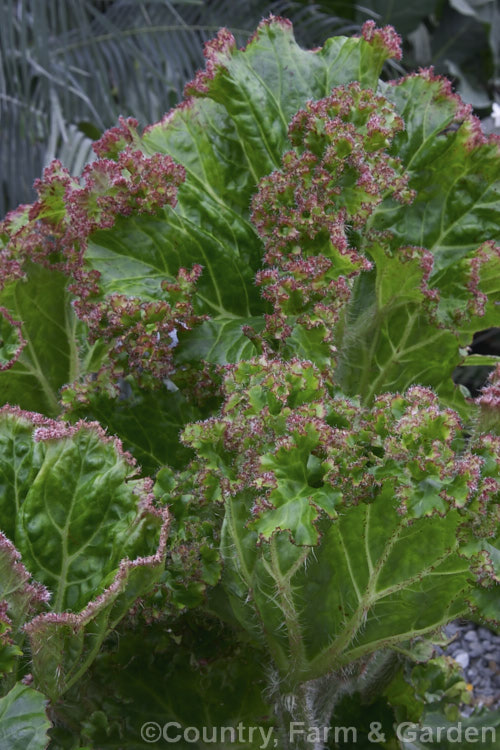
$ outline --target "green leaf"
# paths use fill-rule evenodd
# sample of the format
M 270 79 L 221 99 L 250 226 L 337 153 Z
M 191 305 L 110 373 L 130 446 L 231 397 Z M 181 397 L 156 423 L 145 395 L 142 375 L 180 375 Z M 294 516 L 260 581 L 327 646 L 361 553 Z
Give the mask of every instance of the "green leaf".
M 368 222 L 369 230 L 389 232 L 387 244 L 366 233 L 359 239 L 360 245 L 375 263 L 375 270 L 361 274 L 355 283 L 340 347 L 339 381 L 347 393 L 359 394 L 367 404 L 373 396 L 385 390 L 403 390 L 415 382 L 431 387 L 451 406 L 467 414 L 463 397 L 452 381 L 453 370 L 461 363 L 460 347 L 469 344 L 473 332 L 496 324 L 500 299 L 500 279 L 498 251 L 491 242 L 496 236 L 495 226 L 500 220 L 498 145 L 480 135 L 475 124 L 460 114 L 460 104 L 443 80 L 427 74 L 410 76 L 382 89 L 386 97 L 393 102 L 405 121 L 405 130 L 395 136 L 390 152 L 399 157 L 410 174 L 410 187 L 417 191 L 413 203 L 404 207 L 391 200 L 383 201 L 374 211 Z M 455 121 L 458 129 L 448 129 Z M 477 262 L 479 273 L 473 270 Z
M 274 454 L 261 456 L 260 468 L 273 473 L 275 485 L 268 495 L 268 501 L 274 506 L 254 522 L 249 524 L 250 528 L 255 529 L 263 539 L 269 540 L 277 529 L 292 529 L 294 540 L 298 545 L 316 545 L 319 537 L 314 525 L 321 509 L 331 518 L 335 518 L 337 514 L 335 507 L 342 497 L 342 492 L 332 492 L 330 487 L 315 487 L 315 483 L 323 485 L 322 478 L 324 471 L 319 460 L 315 461 L 311 451 L 317 446 L 318 436 L 313 429 L 309 429 L 307 434 L 296 435 L 295 445 L 278 449 Z
M 233 632 L 208 616 L 197 618 L 189 615 L 170 623 L 168 631 L 163 622 L 148 624 L 139 621 L 134 630 L 129 627 L 120 628 L 119 637 L 108 643 L 108 649 L 99 656 L 88 675 L 88 679 L 67 694 L 64 704 L 56 708 L 60 733 L 74 737 L 75 714 L 81 728 L 80 743 L 106 750 L 125 746 L 128 750 L 144 750 L 148 747 L 159 748 L 166 743 L 156 732 L 166 725 L 167 736 L 173 738 L 180 734 L 178 745 L 200 749 L 230 745 L 242 750 L 258 750 L 264 743 L 260 729 L 272 738 L 268 746 L 273 747 L 274 738 L 272 708 L 263 696 L 265 661 L 264 654 L 234 641 Z M 188 727 L 197 728 L 201 736 L 197 739 L 195 729 L 188 730 L 185 741 L 182 735 Z M 250 739 L 248 727 L 256 727 Z M 145 734 L 146 724 L 150 726 L 151 735 Z M 221 738 L 221 727 L 227 728 Z M 203 727 L 207 741 L 203 740 Z
M 23 563 L 37 581 L 52 594 L 51 612 L 39 615 L 24 626 L 30 639 L 36 684 L 52 697 L 59 695 L 84 672 L 95 656 L 104 638 L 138 597 L 150 589 L 161 573 L 165 557 L 166 515 L 152 506 L 148 480 L 133 479 L 134 461 L 121 450 L 119 442 L 106 437 L 101 429 L 94 424 L 82 423 L 73 427 L 13 408 L 4 408 L 0 415 L 1 450 L 0 455 L 0 476 L 5 489 L 0 506 L 0 525 L 8 529 L 17 552 L 4 543 L 7 575 L 14 583 L 14 588 L 9 584 L 3 598 L 23 596 L 24 581 L 16 578 L 16 555 L 21 554 Z
M 498 475 L 495 438 L 466 447 L 457 414 L 439 408 L 435 394 L 417 386 L 404 395 L 384 394 L 367 410 L 344 397 L 331 398 L 326 382 L 310 362 L 269 360 L 262 357 L 230 367 L 225 382 L 226 399 L 219 417 L 186 428 L 182 439 L 197 451 L 195 484 L 208 501 L 207 488 L 219 482 L 225 506 L 220 549 L 224 564 L 222 582 L 237 621 L 257 643 L 266 642 L 289 690 L 303 682 L 338 672 L 344 666 L 425 635 L 467 612 L 472 600 L 478 608 L 484 591 L 494 591 L 498 558 L 497 541 L 487 538 L 496 522 L 497 490 L 492 478 Z M 480 501 L 482 482 L 492 483 L 491 506 L 487 512 Z M 495 620 L 493 594 L 481 609 L 481 616 Z
M 203 412 L 193 404 L 189 403 L 179 390 L 168 390 L 165 386 L 152 391 L 138 388 L 133 384 L 126 381 L 123 385 L 124 394 L 118 398 L 103 392 L 89 392 L 88 403 L 81 404 L 75 401 L 65 409 L 65 417 L 74 421 L 82 418 L 96 420 L 112 434 L 119 435 L 125 449 L 131 452 L 145 474 L 153 474 L 165 464 L 179 469 L 186 464 L 192 456 L 192 452 L 179 442 L 179 434 L 187 423 L 202 418 Z
M 497 365 L 500 361 L 500 357 L 491 355 L 470 355 L 463 359 L 461 363 L 464 367 L 475 366 L 492 366 Z
M 21 330 L 27 343 L 15 364 L 8 370 L 0 373 L 0 386 L 2 403 L 16 404 L 27 410 L 40 411 L 50 416 L 55 416 L 61 411 L 58 402 L 58 388 L 76 377 L 78 369 L 76 333 L 77 321 L 70 305 L 70 295 L 64 290 L 68 280 L 60 273 L 33 264 L 29 266 L 27 280 L 10 283 L 0 295 L 0 302 L 14 318 L 22 321 Z
M 179 353 L 175 360 L 179 364 L 202 360 L 215 364 L 224 365 L 253 357 L 257 353 L 255 345 L 250 338 L 243 333 L 243 326 L 249 326 L 258 334 L 264 326 L 263 318 L 255 317 L 253 318 L 213 318 L 196 327 L 191 331 L 180 335 Z
M 500 587 L 497 585 L 490 588 L 474 589 L 470 594 L 469 603 L 473 612 L 478 614 L 480 618 L 486 619 L 488 623 L 495 627 L 500 627 L 500 615 L 498 610 L 499 592 Z
M 500 215 L 500 200 L 498 196 L 498 147 L 494 141 L 483 142 L 476 130 L 477 126 L 467 120 L 454 132 L 443 132 L 457 117 L 459 103 L 448 93 L 443 80 L 413 75 L 392 86 L 384 88 L 384 93 L 395 105 L 405 122 L 405 131 L 395 137 L 392 149 L 403 161 L 404 166 L 410 173 L 410 186 L 418 192 L 411 206 L 389 208 L 379 217 L 375 211 L 373 225 L 380 229 L 390 227 L 394 234 L 394 242 L 404 246 L 410 245 L 423 246 L 430 250 L 434 257 L 434 273 L 456 262 L 487 240 L 494 239 L 494 227 Z
M 113 571 L 127 550 L 129 538 L 136 520 L 136 502 L 133 494 L 122 485 L 131 469 L 119 462 L 113 449 L 103 452 L 100 438 L 87 430 L 82 430 L 69 441 L 52 441 L 46 444 L 42 464 L 25 495 L 19 511 L 16 532 L 16 544 L 25 563 L 35 577 L 49 587 L 54 594 L 53 607 L 55 611 L 78 610 L 87 602 L 108 572 Z
M 21 562 L 19 553 L 4 533 L 0 531 L 0 673 L 3 688 L 15 682 L 17 675 L 16 671 L 22 663 L 19 657 L 23 657 L 22 647 L 25 640 L 23 629 L 24 624 L 35 614 L 43 610 L 51 594 L 43 585 L 32 581 L 29 573 Z
M 395 711 L 399 738 L 406 746 L 406 739 L 412 748 L 433 747 L 448 748 L 462 736 L 461 744 L 468 746 L 477 741 L 493 748 L 499 716 L 499 711 L 476 709 L 468 716 L 462 713 L 464 707 L 471 703 L 473 696 L 470 690 L 471 686 L 466 684 L 462 670 L 456 662 L 449 657 L 441 656 L 415 666 L 406 662 L 384 692 Z M 420 735 L 424 741 L 421 745 L 418 740 L 415 745 L 412 740 L 417 740 Z M 441 737 L 437 736 L 436 727 L 441 726 Z M 475 727 L 478 731 L 472 729 L 466 734 L 468 727 Z M 482 727 L 489 729 L 482 735 Z M 434 742 L 427 744 L 431 735 Z M 444 732 L 451 728 L 450 734 Z
M 373 504 L 352 509 L 330 525 L 318 523 L 322 538 L 315 551 L 292 557 L 284 535 L 271 542 L 269 550 L 250 552 L 249 587 L 253 592 L 255 604 L 264 623 L 273 655 L 282 654 L 278 662 L 291 681 L 312 679 L 382 648 L 393 645 L 419 634 L 428 633 L 465 612 L 467 607 L 462 594 L 468 589 L 468 566 L 458 558 L 455 542 L 458 518 L 450 517 L 446 526 L 438 519 L 423 519 L 408 527 L 381 497 Z M 252 543 L 248 532 L 238 527 L 232 529 L 232 539 L 237 548 L 249 549 Z M 229 556 L 225 558 L 228 586 L 238 573 L 237 565 Z M 288 630 L 277 633 L 276 624 L 284 619 Z M 283 593 L 275 599 L 272 591 Z
M 9 636 L 5 637 L 5 632 L 0 632 L 0 679 L 3 679 L 6 674 L 12 672 L 15 666 L 18 657 L 23 655 L 22 650 L 17 646 L 11 644 Z M 3 631 L 3 624 L 0 623 L 0 631 Z
M 218 542 L 223 515 L 220 500 L 220 489 L 210 476 L 198 481 L 191 465 L 185 471 L 175 474 L 168 468 L 164 468 L 158 473 L 154 491 L 157 498 L 163 503 L 167 503 L 172 516 L 165 570 L 150 602 L 152 612 L 157 613 L 162 612 L 177 615 L 179 610 L 201 606 L 206 603 L 209 587 L 215 586 L 219 581 L 221 574 L 221 559 L 218 547 Z M 201 488 L 209 502 L 200 502 L 200 492 Z
M 20 324 L 15 322 L 4 308 L 0 308 L 0 372 L 9 369 L 15 362 L 20 354 L 25 343 L 22 338 L 21 330 Z
M 31 573 L 53 592 L 53 611 L 77 610 L 86 604 L 110 572 L 117 568 L 121 559 L 134 549 L 142 524 L 137 514 L 137 497 L 134 493 L 136 482 L 124 484 L 132 470 L 130 463 L 118 453 L 112 441 L 106 443 L 98 429 L 84 426 L 74 429 L 55 423 L 40 424 L 39 431 L 46 431 L 47 436 L 34 441 L 32 435 L 37 422 L 28 414 L 5 410 L 1 416 L 1 427 L 4 449 L 0 457 L 1 474 L 7 485 L 1 506 L 2 525 L 16 523 L 6 528 Z
M 45 711 L 47 700 L 43 694 L 18 682 L 7 695 L 0 699 L 0 743 L 3 750 L 44 750 L 49 742 L 47 732 L 51 725 Z
M 379 393 L 388 390 L 401 391 L 416 382 L 434 388 L 450 405 L 460 408 L 464 398 L 455 392 L 452 373 L 461 360 L 456 334 L 444 326 L 440 328 L 431 327 L 426 309 L 425 288 L 422 269 L 417 258 L 413 261 L 404 262 L 397 256 L 391 258 L 383 250 L 379 253 L 372 247 L 372 257 L 377 260 L 377 273 L 364 278 L 360 277 L 354 288 L 352 305 L 353 321 L 344 331 L 339 366 L 336 375 L 345 392 L 362 396 L 366 404 Z

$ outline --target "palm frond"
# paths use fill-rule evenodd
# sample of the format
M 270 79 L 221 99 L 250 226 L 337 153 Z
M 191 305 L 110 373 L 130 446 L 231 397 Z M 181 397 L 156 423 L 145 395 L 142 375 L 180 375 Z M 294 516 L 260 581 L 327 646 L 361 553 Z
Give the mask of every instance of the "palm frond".
M 20 201 L 32 200 L 31 182 L 40 172 L 44 159 L 65 153 L 68 124 L 91 123 L 99 132 L 113 125 L 120 114 L 136 116 L 143 126 L 157 120 L 179 100 L 184 84 L 203 63 L 202 42 L 214 34 L 220 24 L 203 22 L 203 4 L 162 0 L 120 0 L 104 3 L 93 0 L 44 0 L 0 0 L 3 22 L 0 26 L 0 104 L 2 187 L 0 194 L 0 215 Z M 22 159 L 24 163 L 20 174 L 10 162 Z
M 0 0 L 2 19 L 0 26 L 0 216 L 20 202 L 34 200 L 31 184 L 46 163 L 55 156 L 76 172 L 84 153 L 91 153 L 85 138 L 96 138 L 103 130 L 114 125 L 119 115 L 136 117 L 142 126 L 155 122 L 181 99 L 184 85 L 203 64 L 203 43 L 214 35 L 221 26 L 229 27 L 240 45 L 244 45 L 262 17 L 272 14 L 286 16 L 292 20 L 298 42 L 308 48 L 320 45 L 330 36 L 359 33 L 362 22 L 371 17 L 378 22 L 391 22 L 395 13 L 411 26 L 438 1 L 422 0 L 418 7 L 396 6 L 388 0 L 248 0 L 242 3 L 229 0 L 58 0 Z M 386 74 L 392 78 L 405 72 L 403 68 L 392 61 Z M 68 151 L 73 143 L 79 155 L 73 161 Z

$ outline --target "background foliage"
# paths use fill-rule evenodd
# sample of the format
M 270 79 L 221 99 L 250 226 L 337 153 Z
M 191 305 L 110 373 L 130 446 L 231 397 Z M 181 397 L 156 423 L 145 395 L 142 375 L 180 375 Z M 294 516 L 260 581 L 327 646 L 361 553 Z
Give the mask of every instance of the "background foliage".
M 462 96 L 486 117 L 494 100 L 500 100 L 500 13 L 496 0 L 423 0 L 418 3 L 395 4 L 389 0 L 367 0 L 361 4 L 350 0 L 333 0 L 318 3 L 295 0 L 249 0 L 243 3 L 230 0 L 43 0 L 0 0 L 2 23 L 0 29 L 0 132 L 0 215 L 35 198 L 31 183 L 55 156 L 76 175 L 92 156 L 91 143 L 106 129 L 114 125 L 119 115 L 136 117 L 142 126 L 156 121 L 182 98 L 183 86 L 203 64 L 202 43 L 213 36 L 219 27 L 227 25 L 235 35 L 238 43 L 243 46 L 261 18 L 271 12 L 292 19 L 299 44 L 309 48 L 323 43 L 329 36 L 357 33 L 365 19 L 372 18 L 380 25 L 391 23 L 404 38 L 404 65 L 407 70 L 432 63 L 438 72 L 451 76 Z M 391 63 L 391 78 L 403 71 L 399 64 Z

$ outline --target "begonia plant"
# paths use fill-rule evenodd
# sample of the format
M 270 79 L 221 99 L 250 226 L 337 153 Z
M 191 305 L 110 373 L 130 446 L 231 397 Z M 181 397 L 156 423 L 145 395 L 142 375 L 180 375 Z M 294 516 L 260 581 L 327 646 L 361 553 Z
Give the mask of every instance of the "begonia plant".
M 459 617 L 474 617 L 493 629 L 500 625 L 500 504 L 499 369 L 476 401 L 451 376 L 461 364 L 496 364 L 496 358 L 472 356 L 467 349 L 475 332 L 498 325 L 500 297 L 500 140 L 483 134 L 479 122 L 446 80 L 427 69 L 393 81 L 379 79 L 386 59 L 401 57 L 400 41 L 394 30 L 365 23 L 361 37 L 335 37 L 313 51 L 299 49 L 288 20 L 272 17 L 262 22 L 244 50 L 224 28 L 205 48 L 206 66 L 186 88 L 184 101 L 140 135 L 136 120 L 123 118 L 95 144 L 97 159 L 75 177 L 54 161 L 37 183 L 38 201 L 11 212 L 1 224 L 0 361 L 0 637 L 0 734 L 14 749 L 34 708 L 33 749 L 46 746 L 45 700 L 52 748 L 163 746 L 166 737 L 140 734 L 145 722 L 179 728 L 179 747 L 212 747 L 224 726 L 238 747 L 327 748 L 347 746 L 324 728 L 351 720 L 354 699 L 375 710 L 388 748 L 407 747 L 395 730 L 397 721 L 414 721 L 416 728 L 460 718 L 465 726 L 500 726 L 499 712 L 460 717 L 460 705 L 471 697 L 455 667 L 432 651 L 444 625 Z M 16 721 L 4 723 L 1 700 L 7 712 L 17 705 Z M 360 736 L 366 734 L 363 714 L 357 714 Z

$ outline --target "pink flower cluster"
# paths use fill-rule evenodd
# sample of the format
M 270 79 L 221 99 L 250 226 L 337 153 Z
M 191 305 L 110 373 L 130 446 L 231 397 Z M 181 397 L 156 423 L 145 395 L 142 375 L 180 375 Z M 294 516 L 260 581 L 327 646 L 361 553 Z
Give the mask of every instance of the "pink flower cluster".
M 11 597 L 15 598 L 18 609 L 18 614 L 26 614 L 38 609 L 50 600 L 51 594 L 45 586 L 37 582 L 30 583 L 31 576 L 21 561 L 21 555 L 10 540 L 0 530 L 0 561 L 2 565 L 2 570 L 10 571 L 10 589 L 9 593 Z M 1 624 L 1 616 L 5 609 L 4 599 L 0 603 L 0 626 Z
M 194 314 L 192 299 L 195 292 L 195 285 L 202 272 L 202 266 L 194 265 L 191 271 L 181 268 L 174 282 L 163 281 L 161 285 L 165 298 L 153 301 L 145 301 L 119 294 L 108 295 L 104 301 L 90 302 L 82 300 L 77 307 L 79 315 L 89 326 L 89 340 L 94 341 L 100 339 L 110 345 L 108 363 L 99 374 L 99 379 L 106 383 L 108 374 L 114 379 L 131 373 L 139 384 L 157 387 L 174 372 L 173 349 L 178 331 L 192 328 L 207 317 Z M 82 393 L 76 384 L 70 387 L 84 399 L 85 385 Z
M 7 250 L 2 251 L 6 257 L 1 276 L 5 280 L 21 276 L 23 263 L 26 259 L 60 270 L 70 276 L 82 268 L 83 256 L 89 236 L 97 230 L 111 228 L 119 215 L 129 215 L 133 212 L 155 214 L 166 205 L 175 206 L 178 187 L 185 180 L 185 170 L 169 156 L 161 154 L 147 155 L 133 147 L 128 122 L 122 119 L 120 128 L 111 129 L 96 144 L 97 153 L 114 155 L 114 159 L 102 158 L 86 166 L 80 179 L 73 178 L 57 159 L 44 170 L 43 178 L 34 183 L 39 198 L 32 206 L 23 206 L 8 214 L 0 227 L 0 231 L 8 236 Z
M 5 248 L 0 249 L 0 293 L 6 284 L 17 279 L 20 279 L 24 277 L 24 273 L 21 262 L 12 252 L 11 248 Z M 4 222 L 0 223 L 0 233 L 4 233 L 7 237 L 10 233 L 6 218 Z M 24 206 L 20 207 L 24 210 Z
M 488 264 L 495 268 L 500 260 L 500 246 L 493 241 L 487 241 L 482 244 L 468 261 L 469 271 L 469 276 L 467 287 L 470 294 L 468 305 L 468 310 L 471 315 L 481 316 L 485 315 L 488 296 L 481 288 L 481 273 L 488 275 Z
M 253 507 L 248 510 L 255 519 L 276 507 L 276 489 L 285 477 L 287 463 L 303 466 L 293 471 L 306 482 L 312 466 L 316 465 L 316 474 L 310 481 L 310 504 L 315 505 L 315 488 L 331 495 L 332 501 L 345 507 L 381 497 L 397 506 L 398 513 L 409 520 L 426 516 L 446 516 L 449 511 L 468 509 L 469 516 L 464 516 L 464 529 L 472 530 L 475 537 L 490 535 L 498 518 L 500 492 L 498 439 L 479 440 L 464 449 L 462 426 L 458 416 L 452 409 L 441 409 L 436 395 L 425 387 L 414 386 L 404 394 L 383 394 L 376 399 L 372 409 L 365 409 L 345 397 L 331 397 L 327 382 L 311 362 L 297 360 L 283 361 L 261 357 L 228 367 L 224 385 L 225 399 L 220 416 L 188 426 L 183 435 L 183 441 L 200 451 L 200 456 L 210 455 L 209 465 L 218 478 L 223 496 L 232 497 L 243 492 Z M 495 462 L 494 472 L 490 471 L 492 458 Z
M 8 268 L 2 268 L 3 283 L 19 276 L 18 268 L 22 273 L 23 264 L 27 260 L 70 273 L 70 269 L 81 263 L 81 250 L 86 238 L 81 238 L 73 230 L 69 220 L 66 203 L 66 195 L 79 188 L 78 181 L 71 176 L 57 159 L 44 169 L 43 178 L 35 181 L 34 186 L 38 193 L 38 200 L 31 205 L 21 206 L 8 213 L 1 225 L 1 229 L 9 239 L 6 249 L 14 272 L 11 277 Z
M 185 169 L 175 163 L 169 155 L 156 154 L 146 158 L 141 151 L 127 147 L 118 156 L 117 161 L 101 159 L 86 166 L 82 174 L 84 186 L 68 196 L 68 215 L 71 225 L 78 235 L 84 237 L 97 230 L 112 227 L 118 214 L 127 216 L 134 212 L 154 214 L 166 205 L 175 206 L 178 186 L 185 180 Z
M 386 57 L 393 58 L 400 61 L 402 55 L 402 40 L 395 30 L 392 26 L 388 26 L 381 28 L 377 28 L 374 20 L 367 20 L 362 27 L 362 37 L 373 45 L 381 48 L 384 52 Z
M 492 371 L 489 377 L 488 383 L 482 390 L 481 394 L 474 401 L 490 418 L 493 417 L 494 421 L 487 426 L 490 430 L 495 424 L 498 431 L 500 428 L 500 364 L 497 364 L 496 368 Z
M 159 378 L 166 377 L 171 371 L 172 330 L 189 326 L 200 319 L 193 315 L 191 304 L 192 287 L 202 270 L 197 266 L 190 274 L 181 269 L 176 282 L 163 284 L 167 299 L 155 302 L 142 302 L 119 295 L 113 295 L 105 301 L 97 301 L 99 273 L 84 267 L 84 254 L 89 236 L 96 231 L 112 227 L 118 217 L 138 213 L 155 214 L 165 206 L 175 206 L 178 187 L 185 180 L 185 169 L 169 156 L 158 153 L 148 156 L 135 147 L 137 121 L 120 119 L 120 126 L 107 132 L 95 145 L 96 152 L 103 157 L 85 167 L 80 179 L 75 179 L 56 159 L 44 172 L 43 178 L 35 183 L 39 198 L 32 206 L 22 207 L 8 215 L 1 228 L 9 238 L 9 245 L 2 253 L 4 262 L 1 277 L 4 283 L 21 276 L 24 260 L 30 260 L 61 271 L 73 279 L 69 289 L 76 295 L 75 309 L 81 318 L 89 324 L 91 336 L 100 337 L 112 344 L 110 358 L 113 369 L 127 361 L 131 371 L 144 377 L 153 374 Z
M 26 344 L 25 340 L 22 333 L 22 323 L 13 319 L 4 307 L 0 307 L 0 372 L 11 368 L 18 359 Z M 1 350 L 5 349 L 5 355 Z
M 265 263 L 270 267 L 257 274 L 257 284 L 263 286 L 263 296 L 274 304 L 275 313 L 268 320 L 267 332 L 273 337 L 283 339 L 291 335 L 286 316 L 297 315 L 309 318 L 309 325 L 331 327 L 349 295 L 348 278 L 370 268 L 372 263 L 350 243 L 350 235 L 364 227 L 375 208 L 388 196 L 405 204 L 413 199 L 413 193 L 408 188 L 408 175 L 404 174 L 399 160 L 387 152 L 396 134 L 405 127 L 389 101 L 355 82 L 335 89 L 330 96 L 316 102 L 310 102 L 292 118 L 288 136 L 295 149 L 284 154 L 281 169 L 262 179 L 252 205 L 252 219 L 265 244 Z
M 10 636 L 12 622 L 8 615 L 8 610 L 9 606 L 7 600 L 0 600 L 0 650 L 3 650 L 4 647 L 13 643 L 12 639 Z
M 134 118 L 124 118 L 120 115 L 119 120 L 119 125 L 113 128 L 108 129 L 93 145 L 93 149 L 99 158 L 108 158 L 116 160 L 121 152 L 127 147 L 132 145 L 137 139 L 137 133 L 138 121 Z
M 196 73 L 195 77 L 191 82 L 187 83 L 184 89 L 184 96 L 206 94 L 209 90 L 209 82 L 214 79 L 217 72 L 224 69 L 224 57 L 230 55 L 232 51 L 236 48 L 236 42 L 232 33 L 226 28 L 222 28 L 218 32 L 215 38 L 206 42 L 204 49 L 204 54 L 206 61 L 206 65 L 205 70 L 201 70 Z

